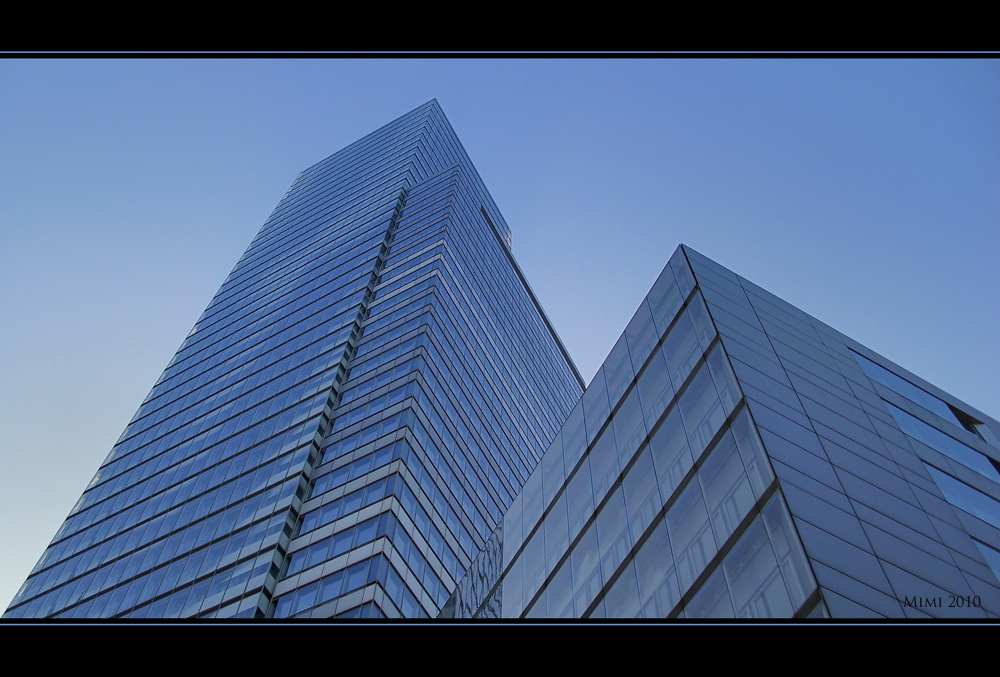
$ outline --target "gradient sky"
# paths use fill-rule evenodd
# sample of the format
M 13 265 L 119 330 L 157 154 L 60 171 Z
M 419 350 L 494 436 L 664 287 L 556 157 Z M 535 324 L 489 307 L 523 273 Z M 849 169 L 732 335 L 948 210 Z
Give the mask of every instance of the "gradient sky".
M 182 340 L 298 172 L 432 98 L 437 98 L 512 229 L 514 254 L 586 381 L 592 377 L 673 250 L 683 242 L 988 414 L 1000 417 L 1000 315 L 1000 62 L 993 60 L 857 59 L 586 59 L 430 59 L 0 60 L 0 515 L 0 608 L 9 602 Z

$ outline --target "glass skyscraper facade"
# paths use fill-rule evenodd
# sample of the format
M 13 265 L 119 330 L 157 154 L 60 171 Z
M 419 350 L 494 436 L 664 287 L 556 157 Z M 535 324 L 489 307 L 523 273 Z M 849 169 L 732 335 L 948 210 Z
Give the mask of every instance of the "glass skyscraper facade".
M 431 101 L 299 174 L 153 388 L 9 607 L 3 618 L 729 618 L 998 617 L 1000 611 L 1000 424 L 689 248 L 679 246 L 587 388 L 510 255 L 510 232 L 437 103 Z
M 683 245 L 676 251 L 442 613 L 449 618 L 997 618 L 1000 612 L 1000 424 Z
M 4 615 L 8 618 L 159 618 L 301 616 L 434 617 L 491 533 L 582 391 L 583 384 L 508 251 L 510 232 L 437 103 L 433 100 L 301 173 L 278 204 L 147 397 Z

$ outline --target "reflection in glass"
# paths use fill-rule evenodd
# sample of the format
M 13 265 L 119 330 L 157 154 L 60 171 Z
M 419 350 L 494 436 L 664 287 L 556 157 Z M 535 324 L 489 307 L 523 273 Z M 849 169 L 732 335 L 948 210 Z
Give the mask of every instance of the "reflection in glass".
M 732 434 L 727 431 L 709 455 L 698 472 L 698 477 L 702 485 L 710 518 L 717 542 L 724 543 L 751 509 L 755 501 Z
M 755 427 L 751 422 L 748 408 L 744 407 L 743 411 L 736 417 L 731 426 L 731 431 L 736 440 L 743 463 L 755 497 L 759 498 L 774 478 L 773 472 Z
M 644 363 L 656 344 L 660 335 L 655 326 L 648 302 L 644 299 L 626 328 L 625 333 L 627 339 L 633 367 L 633 371 L 638 371 Z
M 648 447 L 639 454 L 635 463 L 623 480 L 623 487 L 628 514 L 629 525 L 633 534 L 642 534 L 663 505 L 657 486 L 656 477 Z
M 668 497 L 673 493 L 693 464 L 693 459 L 688 446 L 686 433 L 682 424 L 679 409 L 675 407 L 652 437 L 649 446 L 659 485 L 661 496 Z
M 682 414 L 692 448 L 696 450 L 696 456 L 706 448 L 726 418 L 724 411 L 708 369 L 702 368 L 696 373 L 691 382 L 680 398 L 678 405 Z
M 592 523 L 587 529 L 570 556 L 570 562 L 575 589 L 574 598 L 574 605 L 577 616 L 581 616 L 586 609 L 603 587 L 604 581 L 601 570 L 596 523 Z
M 621 469 L 613 430 L 608 426 L 594 445 L 588 458 L 590 462 L 593 479 L 593 484 L 595 504 L 600 503 L 620 474 Z
M 569 537 L 571 541 L 579 534 L 580 530 L 594 512 L 594 501 L 591 480 L 589 457 L 581 465 L 577 472 L 570 481 L 565 492 L 569 519 Z
M 661 519 L 634 558 L 634 562 L 640 595 L 640 601 L 645 618 L 665 618 L 681 599 L 665 522 Z
M 643 418 L 637 389 L 633 389 L 622 403 L 612 420 L 619 453 L 620 465 L 624 467 L 631 460 L 632 456 L 646 436 L 646 428 Z
M 629 563 L 622 572 L 604 598 L 607 618 L 636 618 L 641 616 L 635 570 L 633 564 Z
M 647 299 L 657 330 L 660 335 L 664 333 L 683 303 L 684 297 L 675 280 L 671 266 L 667 265 L 663 270 L 650 290 Z
M 601 552 L 601 566 L 606 580 L 611 576 L 631 549 L 632 544 L 624 501 L 623 491 L 620 486 L 611 496 L 598 514 L 596 521 Z
M 883 402 L 887 407 L 903 432 L 993 481 L 1000 484 L 1000 474 L 988 458 L 979 452 L 889 403 Z
M 667 370 L 666 363 L 661 354 L 657 351 L 652 358 L 637 383 L 637 388 L 647 429 L 652 427 L 666 408 L 673 396 L 674 392 Z
M 711 618 L 715 619 L 734 618 L 735 614 L 725 578 L 721 566 L 708 579 L 699 591 L 685 608 L 686 618 Z
M 691 482 L 667 513 L 667 524 L 671 542 L 673 546 L 680 588 L 683 592 L 692 584 L 718 550 L 710 525 L 709 518 L 699 483 Z
M 722 564 L 730 589 L 737 616 L 749 618 L 788 618 L 794 613 L 762 520 L 758 518 L 751 525 L 726 556 Z
M 582 398 L 584 410 L 588 443 L 592 442 L 608 418 L 611 410 L 608 399 L 604 365 L 602 365 L 588 387 Z
M 762 510 L 763 520 L 769 536 L 793 609 L 797 610 L 816 588 L 816 583 L 786 508 L 781 497 L 777 492 Z
M 608 399 L 612 408 L 616 405 L 618 401 L 629 385 L 634 375 L 625 334 L 622 334 L 604 363 L 603 368 L 607 379 Z
M 949 503 L 979 518 L 995 527 L 1000 528 L 1000 502 L 943 472 L 925 463 L 925 466 Z

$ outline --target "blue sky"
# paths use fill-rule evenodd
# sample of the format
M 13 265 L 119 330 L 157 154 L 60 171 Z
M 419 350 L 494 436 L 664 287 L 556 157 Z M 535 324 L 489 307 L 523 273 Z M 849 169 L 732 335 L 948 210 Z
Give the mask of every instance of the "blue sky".
M 27 60 L 0 60 L 0 478 L 0 538 L 0 606 L 8 603 L 183 338 L 298 172 L 433 97 L 438 99 L 512 229 L 514 255 L 586 380 L 592 376 L 671 253 L 682 241 L 991 416 L 1000 416 L 1000 313 L 1000 62 L 993 60 L 859 59 L 406 59 Z

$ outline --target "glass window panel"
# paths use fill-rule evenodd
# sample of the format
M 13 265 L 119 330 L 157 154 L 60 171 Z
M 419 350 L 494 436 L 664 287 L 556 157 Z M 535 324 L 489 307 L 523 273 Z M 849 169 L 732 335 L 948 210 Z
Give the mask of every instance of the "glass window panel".
M 598 545 L 596 524 L 592 523 L 584 533 L 574 549 L 570 557 L 575 590 L 574 599 L 575 616 L 580 617 L 602 588 L 604 583 L 600 565 L 600 553 Z
M 386 573 L 386 577 L 385 588 L 387 593 L 392 601 L 399 605 L 401 604 L 406 586 L 401 577 L 394 566 L 388 566 Z
M 679 410 L 675 407 L 651 438 L 649 446 L 661 495 L 665 503 L 694 464 Z
M 594 510 L 594 502 L 589 459 L 586 459 L 569 483 L 565 492 L 569 519 L 569 540 L 573 540 L 593 514 Z
M 287 618 L 290 614 L 292 602 L 294 601 L 294 593 L 290 593 L 283 596 L 277 600 L 274 616 L 276 618 Z
M 656 329 L 648 303 L 645 298 L 626 328 L 625 333 L 627 339 L 633 367 L 633 371 L 638 371 L 654 348 L 659 338 L 659 333 Z
M 583 395 L 583 399 L 588 443 L 592 442 L 610 415 L 610 406 L 608 400 L 604 366 L 599 370 Z
M 560 558 L 564 555 L 569 546 L 568 533 L 568 522 L 566 504 L 566 496 L 565 491 L 553 506 L 551 511 L 547 514 L 544 521 L 546 573 L 551 572 Z
M 685 312 L 690 314 L 695 333 L 697 336 L 703 351 L 707 350 L 716 333 L 706 306 L 700 291 L 694 294 Z
M 534 619 L 547 618 L 547 589 L 541 593 L 527 609 L 524 615 L 525 618 Z
M 228 583 L 228 588 L 226 597 L 231 597 L 236 594 L 242 594 L 245 589 L 245 585 L 251 576 L 254 560 L 248 560 L 234 567 L 232 576 Z
M 171 595 L 168 599 L 168 603 L 163 613 L 163 618 L 178 618 L 184 606 L 184 603 L 189 592 L 189 589 L 184 589 Z M 96 605 L 94 610 L 98 611 Z
M 345 575 L 344 588 L 343 592 L 345 594 L 361 587 L 366 584 L 368 575 L 368 567 L 371 560 L 366 560 L 350 567 L 346 570 Z
M 867 375 L 873 380 L 901 395 L 916 404 L 959 427 L 964 427 L 946 403 L 915 385 L 857 353 L 853 353 L 857 361 Z
M 324 540 L 307 548 L 303 569 L 307 569 L 325 561 L 328 553 L 330 544 L 329 540 L 325 539 Z
M 771 467 L 755 427 L 751 421 L 748 408 L 744 408 L 731 425 L 731 431 L 736 440 L 745 469 L 756 498 L 761 496 L 774 477 Z
M 547 609 L 546 616 L 550 618 L 575 618 L 573 603 L 573 584 L 570 564 L 566 561 L 555 574 L 546 589 L 546 603 Z
M 588 445 L 583 410 L 583 402 L 582 398 L 576 405 L 564 424 L 562 431 L 564 454 L 564 464 L 567 472 L 571 472 L 585 451 Z
M 977 540 L 973 541 L 980 551 L 989 566 L 992 570 L 999 581 L 1000 581 L 1000 552 L 993 548 Z
M 793 609 L 798 609 L 815 589 L 816 584 L 790 517 L 779 494 L 775 494 L 762 511 L 763 520 L 769 536 Z
M 523 568 L 522 591 L 522 599 L 530 600 L 540 587 L 545 577 L 545 566 L 543 529 L 540 528 L 528 541 L 521 555 Z
M 657 352 L 653 357 L 640 377 L 637 386 L 647 429 L 653 426 L 665 410 L 673 396 L 674 392 L 667 370 L 666 363 L 661 353 Z
M 566 478 L 566 473 L 563 463 L 563 452 L 562 437 L 561 432 L 541 458 L 544 505 L 550 504 L 557 491 L 561 488 Z
M 607 381 L 608 399 L 612 408 L 616 405 L 621 396 L 628 387 L 634 375 L 625 334 L 622 334 L 605 361 L 604 366 Z
M 673 547 L 680 589 L 686 591 L 703 570 L 718 550 L 710 524 L 709 517 L 699 483 L 691 482 L 668 512 L 666 518 L 671 543 Z
M 347 552 L 351 547 L 353 536 L 353 529 L 348 529 L 339 532 L 332 537 L 332 547 L 329 548 L 329 556 L 331 559 L 339 556 Z
M 664 333 L 683 303 L 684 296 L 678 287 L 669 264 L 663 270 L 652 287 L 647 297 L 651 312 L 659 334 Z
M 232 569 L 228 569 L 216 574 L 212 580 L 212 582 L 206 594 L 207 597 L 211 597 L 225 591 L 229 584 L 233 571 Z M 222 600 L 216 600 L 215 603 L 217 603 Z
M 626 516 L 623 492 L 620 486 L 602 508 L 596 519 L 601 555 L 601 564 L 605 579 L 609 578 L 625 558 L 632 546 L 632 541 Z
M 635 570 L 633 564 L 629 563 L 607 593 L 604 599 L 607 618 L 636 618 L 641 616 Z
M 691 446 L 695 451 L 695 457 L 699 457 L 724 422 L 726 417 L 708 369 L 701 368 L 679 400 L 678 404 L 688 433 Z
M 518 557 L 502 580 L 501 595 L 502 601 L 501 608 L 502 618 L 517 618 L 523 609 L 523 588 L 522 583 L 523 557 Z
M 729 618 L 735 618 L 735 613 L 721 566 L 709 578 L 685 609 L 687 618 L 710 618 L 714 619 Z
M 537 523 L 542 513 L 544 507 L 543 503 L 542 488 L 542 470 L 541 466 L 536 466 L 535 470 L 530 475 L 521 492 L 523 500 L 523 526 L 525 533 L 528 533 Z
M 607 618 L 607 615 L 604 600 L 600 599 L 593 610 L 587 616 L 587 618 L 598 619 L 602 619 Z
M 363 490 L 358 490 L 344 497 L 339 515 L 347 515 L 359 509 L 362 504 L 363 494 Z M 339 516 L 331 511 L 331 521 Z M 371 492 L 372 486 L 367 488 Z
M 697 473 L 702 486 L 713 529 L 718 543 L 724 543 L 754 505 L 755 500 L 737 450 L 735 441 L 731 433 L 727 430 Z
M 993 481 L 1000 483 L 1000 474 L 986 456 L 885 401 L 887 407 L 903 432 Z
M 724 410 L 727 415 L 734 410 L 741 397 L 740 390 L 728 359 L 723 350 L 722 344 L 718 343 L 708 356 L 707 361 L 718 391 Z
M 702 355 L 703 351 L 688 313 L 684 312 L 679 316 L 677 321 L 666 337 L 661 348 L 661 353 L 667 364 L 671 381 L 675 388 L 679 388 Z
M 663 505 L 657 486 L 656 477 L 648 447 L 639 456 L 637 460 L 623 480 L 623 486 L 630 527 L 633 534 L 643 534 L 657 513 Z
M 522 518 L 522 502 L 523 492 L 519 492 L 515 498 L 503 519 L 503 527 L 504 559 L 503 564 L 505 568 L 510 563 L 510 559 L 519 548 L 523 541 L 521 532 Z
M 297 614 L 314 606 L 316 596 L 318 589 L 318 583 L 313 583 L 298 590 L 295 595 L 295 599 L 291 611 L 291 616 Z
M 1000 502 L 959 481 L 929 465 L 924 464 L 949 503 L 979 518 L 1000 529 Z
M 971 425 L 980 438 L 989 444 L 995 447 L 1000 447 L 1000 441 L 986 423 L 980 423 L 972 422 Z
M 673 255 L 668 263 L 673 272 L 676 279 L 678 288 L 683 296 L 687 296 L 694 287 L 695 283 L 690 267 L 682 250 Z
M 634 562 L 640 595 L 640 601 L 645 618 L 665 618 L 681 599 L 680 593 L 665 522 L 661 519 L 634 558 Z
M 358 525 L 355 530 L 354 546 L 356 547 L 360 545 L 368 542 L 374 539 L 378 526 L 378 518 L 376 517 L 365 521 Z
M 762 520 L 756 519 L 727 555 L 722 564 L 729 586 L 737 618 L 790 618 L 794 613 Z
M 612 420 L 619 453 L 620 466 L 624 467 L 630 460 L 632 456 L 644 439 L 647 433 L 642 414 L 637 389 L 633 389 L 617 411 Z
M 593 480 L 595 504 L 600 503 L 618 477 L 621 470 L 613 431 L 608 427 L 594 445 L 588 458 L 590 463 Z

